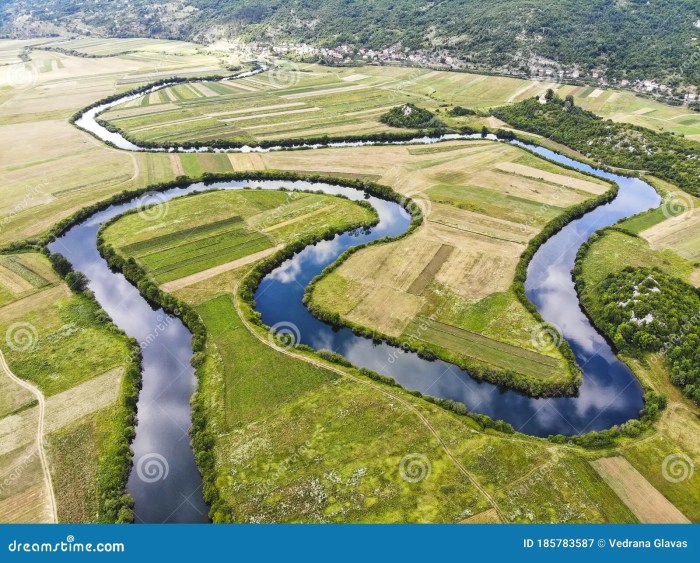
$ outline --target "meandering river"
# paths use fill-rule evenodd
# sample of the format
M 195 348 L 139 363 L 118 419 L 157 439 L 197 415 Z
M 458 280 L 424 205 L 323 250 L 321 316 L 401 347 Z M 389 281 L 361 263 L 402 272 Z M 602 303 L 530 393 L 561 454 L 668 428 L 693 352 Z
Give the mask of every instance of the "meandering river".
M 240 189 L 246 185 L 274 189 L 318 190 L 369 202 L 378 211 L 380 222 L 371 229 L 343 233 L 302 250 L 266 276 L 256 291 L 256 304 L 266 325 L 283 325 L 297 332 L 300 341 L 317 349 L 332 349 L 356 364 L 392 377 L 403 386 L 434 396 L 462 402 L 471 411 L 509 422 L 519 431 L 536 436 L 569 435 L 604 429 L 637 417 L 642 406 L 642 387 L 627 366 L 618 360 L 604 338 L 591 326 L 579 303 L 570 274 L 578 249 L 596 230 L 659 205 L 662 200 L 651 186 L 640 180 L 599 170 L 540 147 L 514 142 L 541 156 L 618 183 L 620 190 L 615 199 L 574 220 L 540 247 L 527 269 L 526 292 L 545 320 L 557 326 L 572 348 L 585 377 L 577 397 L 536 399 L 472 379 L 466 371 L 442 361 L 429 361 L 386 344 L 377 344 L 346 329 L 336 330 L 311 315 L 302 302 L 305 286 L 347 249 L 385 236 L 397 236 L 407 231 L 411 218 L 399 204 L 368 196 L 360 190 L 322 183 L 265 181 L 245 181 L 198 184 L 163 192 L 162 201 L 206 189 Z M 202 483 L 187 435 L 191 424 L 190 399 L 197 385 L 191 364 L 191 334 L 181 322 L 152 307 L 121 274 L 112 272 L 97 250 L 96 237 L 100 224 L 142 204 L 142 197 L 98 212 L 50 244 L 50 251 L 63 253 L 77 270 L 85 273 L 100 305 L 126 333 L 143 343 L 143 385 L 138 404 L 138 422 L 133 446 L 134 465 L 127 488 L 134 498 L 137 522 L 206 522 L 208 509 L 201 494 Z M 77 126 L 124 150 L 146 150 L 103 128 L 95 118 L 108 108 L 125 101 L 128 97 L 91 109 L 75 122 Z M 474 137 L 466 135 L 447 135 L 437 138 L 419 138 L 401 143 L 425 144 Z M 235 150 L 243 152 L 321 148 L 309 145 L 296 147 L 242 147 Z M 374 144 L 366 143 L 335 143 L 329 146 L 352 146 Z

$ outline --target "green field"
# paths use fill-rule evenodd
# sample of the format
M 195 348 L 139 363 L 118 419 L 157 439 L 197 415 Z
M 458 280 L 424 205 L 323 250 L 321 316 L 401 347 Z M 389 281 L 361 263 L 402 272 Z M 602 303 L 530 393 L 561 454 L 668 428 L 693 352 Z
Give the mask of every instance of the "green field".
M 700 480 L 697 474 L 677 482 L 663 478 L 661 469 L 672 455 L 684 455 L 694 463 L 700 462 L 700 452 L 698 410 L 672 383 L 670 366 L 663 352 L 621 354 L 622 359 L 629 365 L 644 384 L 669 398 L 669 405 L 657 426 L 657 433 L 649 439 L 630 444 L 620 449 L 622 455 L 664 495 L 692 521 L 697 521 L 700 516 L 697 502 Z M 595 319 L 600 308 L 601 285 L 608 276 L 620 273 L 625 267 L 646 268 L 657 268 L 669 275 L 689 283 L 697 282 L 694 277 L 698 267 L 669 248 L 653 249 L 643 237 L 608 229 L 590 246 L 581 262 L 580 279 L 586 284 L 580 298 L 586 309 Z M 642 231 L 652 225 L 662 226 L 668 222 L 667 217 L 655 210 L 622 222 L 619 227 L 631 232 Z
M 341 229 L 370 220 L 373 212 L 349 202 L 328 196 L 301 193 L 253 190 L 219 191 L 179 199 L 141 213 L 131 214 L 105 230 L 105 238 L 120 252 L 137 260 L 160 283 L 176 280 L 195 273 L 225 264 L 289 241 L 292 236 L 322 231 L 333 224 Z
M 36 385 L 47 399 L 45 422 L 45 440 L 60 522 L 93 522 L 98 520 L 101 492 L 98 486 L 98 473 L 105 454 L 116 440 L 114 434 L 118 424 L 116 402 L 121 385 L 121 372 L 129 352 L 125 336 L 112 331 L 95 303 L 83 295 L 73 295 L 57 276 L 44 256 L 38 253 L 0 254 L 0 332 L 3 336 L 3 352 L 14 374 Z M 43 473 L 37 456 L 32 454 L 38 418 L 37 400 L 2 373 L 0 377 L 0 432 L 3 438 L 0 467 L 0 478 L 5 484 L 1 495 L 0 521 L 46 521 L 46 490 L 40 485 Z M 22 479 L 17 480 L 11 477 L 17 471 L 22 472 Z
M 563 97 L 573 93 L 581 106 L 613 119 L 700 138 L 700 117 L 685 108 L 674 108 L 622 91 L 595 89 L 587 90 L 574 86 L 493 76 L 485 77 L 473 74 L 397 67 L 378 67 L 367 66 L 339 69 L 307 64 L 292 65 L 282 62 L 281 69 L 290 76 L 288 83 L 278 83 L 274 75 L 266 73 L 238 81 L 201 85 L 176 85 L 150 99 L 146 109 L 139 100 L 117 106 L 102 117 L 139 139 L 155 142 L 205 141 L 219 139 L 241 142 L 254 142 L 266 139 L 313 137 L 322 135 L 370 134 L 392 129 L 378 121 L 390 108 L 406 103 L 412 103 L 430 110 L 449 125 L 467 124 L 480 127 L 484 122 L 474 118 L 449 118 L 446 107 L 460 105 L 483 110 L 542 94 L 551 86 Z
M 566 369 L 561 362 L 552 357 L 482 336 L 482 335 L 450 325 L 419 317 L 408 326 L 404 334 L 409 336 L 419 334 L 421 341 L 441 349 L 449 354 L 455 354 L 477 362 L 482 362 L 500 368 L 519 372 L 538 379 L 561 379 L 561 372 Z
M 200 398 L 207 414 L 207 427 L 213 429 L 217 488 L 239 522 L 459 522 L 475 517 L 488 521 L 529 522 L 636 522 L 636 518 L 587 462 L 602 454 L 532 438 L 486 431 L 469 418 L 461 417 L 397 389 L 374 384 L 354 371 L 310 362 L 308 353 L 287 354 L 270 347 L 267 333 L 249 327 L 238 317 L 236 287 L 251 266 L 247 265 L 177 289 L 175 295 L 197 308 L 209 334 L 205 361 L 200 370 Z M 133 229 L 137 215 L 125 217 L 110 227 L 130 236 L 137 249 L 162 244 L 162 235 L 180 232 L 184 215 L 174 205 L 187 202 L 193 224 L 207 224 L 196 219 L 201 201 L 216 194 L 206 194 L 174 201 L 157 229 Z M 430 475 L 414 483 L 401 478 L 401 460 L 419 454 Z M 260 202 L 249 199 L 274 194 L 244 190 L 235 206 L 224 210 L 229 218 L 246 216 L 245 207 Z M 672 493 L 652 475 L 658 466 L 633 460 L 634 465 L 663 492 L 675 498 L 694 483 L 683 483 Z M 691 497 L 677 504 L 690 518 L 697 519 L 697 503 Z M 627 441 L 622 448 L 650 452 L 649 440 Z M 473 329 L 489 323 L 485 312 L 469 315 Z M 673 412 L 662 424 L 687 423 L 687 414 Z M 520 349 L 517 358 L 534 361 L 536 356 Z M 508 310 L 508 300 L 498 297 L 498 307 Z M 505 352 L 507 347 L 499 343 L 489 351 Z M 304 220 L 292 224 L 295 230 L 304 229 Z M 668 438 L 680 448 L 684 438 Z M 465 474 L 452 461 L 458 459 Z M 224 220 L 220 214 L 209 222 Z M 291 230 L 287 240 L 297 237 Z

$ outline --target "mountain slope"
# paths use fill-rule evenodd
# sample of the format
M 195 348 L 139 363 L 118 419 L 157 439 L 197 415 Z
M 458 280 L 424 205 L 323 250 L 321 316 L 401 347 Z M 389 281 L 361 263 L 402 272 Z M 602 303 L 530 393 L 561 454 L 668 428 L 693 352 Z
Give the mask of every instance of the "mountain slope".
M 115 36 L 150 36 L 202 40 L 220 37 L 242 37 L 248 40 L 294 41 L 332 47 L 344 44 L 375 49 L 397 46 L 414 51 L 444 49 L 463 60 L 494 68 L 520 69 L 546 58 L 569 69 L 578 64 L 583 70 L 602 69 L 610 79 L 657 79 L 671 84 L 682 82 L 700 85 L 700 1 L 691 0 L 493 0 L 487 4 L 479 0 L 223 0 L 95 0 L 89 3 L 79 0 L 0 0 L 0 27 L 5 35 L 17 37 L 48 25 Z

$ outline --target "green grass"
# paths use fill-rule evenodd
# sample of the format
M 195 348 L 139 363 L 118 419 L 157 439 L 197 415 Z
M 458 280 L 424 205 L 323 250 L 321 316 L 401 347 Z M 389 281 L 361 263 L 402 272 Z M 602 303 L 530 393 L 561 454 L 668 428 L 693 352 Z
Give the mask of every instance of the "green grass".
M 659 268 L 670 275 L 688 281 L 694 268 L 692 264 L 669 249 L 653 250 L 644 239 L 617 231 L 609 230 L 591 246 L 583 263 L 583 272 L 582 277 L 586 284 L 586 292 L 591 296 L 595 295 L 594 288 L 610 274 L 618 272 L 627 266 Z
M 25 350 L 7 348 L 5 352 L 9 363 L 15 374 L 34 383 L 48 396 L 57 394 L 123 364 L 128 352 L 124 337 L 110 331 L 97 317 L 98 308 L 85 297 L 73 295 L 26 312 L 21 318 L 11 319 L 0 318 L 0 328 L 3 334 L 16 322 L 29 323 L 35 331 L 35 345 Z
M 563 209 L 554 205 L 543 205 L 528 199 L 501 193 L 497 191 L 481 187 L 445 184 L 440 184 L 425 191 L 432 201 L 483 214 L 525 224 L 531 224 L 536 217 L 538 223 L 544 224 L 562 213 Z
M 229 427 L 242 427 L 252 422 L 266 412 L 274 412 L 283 404 L 337 378 L 336 374 L 287 357 L 260 343 L 242 324 L 233 306 L 231 296 L 224 295 L 200 305 L 197 309 L 205 323 L 222 361 L 224 386 L 224 409 Z
M 688 450 L 684 451 L 673 440 L 673 436 L 663 435 L 658 435 L 649 440 L 634 445 L 624 450 L 623 455 L 666 497 L 693 522 L 700 522 L 700 473 L 696 469 L 691 476 L 688 472 L 688 478 L 674 482 L 664 478 L 662 471 L 665 461 L 669 456 L 681 454 L 686 455 L 691 460 L 694 456 L 697 463 L 697 455 L 693 456 L 693 452 Z M 680 460 L 681 465 L 688 467 L 687 462 Z M 672 477 L 680 477 L 677 473 L 671 472 Z
M 264 235 L 244 229 L 233 229 L 222 234 L 191 242 L 187 242 L 159 252 L 138 257 L 140 261 L 154 277 L 158 282 L 165 282 L 180 278 L 266 249 L 272 246 L 270 239 Z
M 345 200 L 324 195 L 260 190 L 229 190 L 204 193 L 171 201 L 146 214 L 131 214 L 105 229 L 105 236 L 119 252 L 136 259 L 159 282 L 164 283 L 238 259 L 288 241 L 297 236 L 323 231 L 330 225 L 337 226 L 340 230 L 365 221 L 371 217 L 371 211 Z
M 340 378 L 337 374 L 288 357 L 267 347 L 247 331 L 237 316 L 230 295 L 222 295 L 197 307 L 210 334 L 209 358 L 206 362 L 203 392 L 207 394 L 213 409 L 223 401 L 227 421 L 216 424 L 220 431 L 216 446 L 219 462 L 219 486 L 240 522 L 406 522 L 429 521 L 455 522 L 465 510 L 475 514 L 488 508 L 484 498 L 460 474 L 415 416 L 398 407 L 380 393 Z M 414 452 L 427 456 L 431 467 L 431 477 L 420 483 L 413 484 L 401 479 L 399 466 L 403 457 Z M 223 414 L 219 411 L 210 414 L 219 421 Z
M 521 373 L 539 379 L 561 379 L 566 370 L 565 364 L 555 358 L 527 350 L 521 347 L 501 342 L 455 326 L 418 317 L 413 323 L 409 324 L 405 331 L 404 336 L 419 334 L 421 340 L 425 343 L 458 355 L 466 359 Z
M 53 433 L 48 436 L 48 449 L 54 492 L 56 496 L 59 521 L 63 523 L 89 523 L 96 522 L 99 508 L 99 500 L 97 496 L 97 484 L 100 452 L 104 450 L 104 441 L 110 439 L 111 418 L 116 415 L 116 408 L 109 408 L 88 416 Z

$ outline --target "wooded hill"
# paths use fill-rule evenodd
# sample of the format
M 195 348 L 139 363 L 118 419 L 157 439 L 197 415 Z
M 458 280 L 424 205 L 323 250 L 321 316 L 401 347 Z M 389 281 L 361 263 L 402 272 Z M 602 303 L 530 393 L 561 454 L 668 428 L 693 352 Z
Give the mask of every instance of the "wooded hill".
M 583 69 L 607 69 L 606 76 L 611 79 L 656 79 L 672 85 L 683 82 L 700 85 L 700 7 L 697 0 L 586 0 L 496 0 L 486 3 L 479 0 L 443 0 L 419 2 L 408 0 L 160 0 L 0 0 L 0 34 L 16 37 L 41 29 L 41 21 L 55 29 L 89 30 L 95 33 L 121 37 L 150 36 L 164 38 L 205 40 L 215 35 L 277 42 L 292 41 L 330 47 L 346 44 L 373 49 L 382 49 L 393 46 L 401 49 L 434 51 L 444 49 L 465 60 L 491 68 L 525 69 L 546 59 L 568 68 L 578 65 Z

